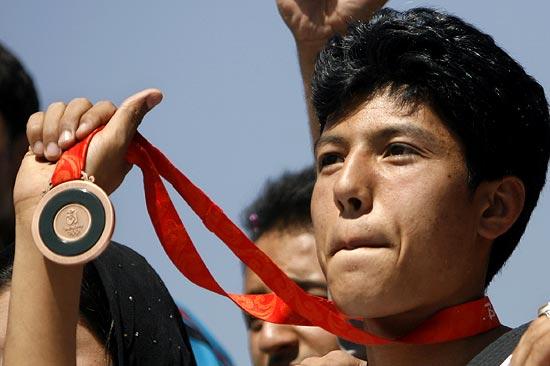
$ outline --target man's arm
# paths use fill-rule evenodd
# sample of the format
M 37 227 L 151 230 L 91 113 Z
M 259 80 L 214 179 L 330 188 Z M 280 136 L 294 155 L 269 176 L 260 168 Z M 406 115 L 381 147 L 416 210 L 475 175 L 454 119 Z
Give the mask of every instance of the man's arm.
M 54 365 L 60 366 L 76 364 L 76 328 L 79 316 L 79 297 L 83 266 L 63 266 L 45 259 L 35 246 L 31 232 L 32 217 L 43 191 L 47 186 L 56 166 L 29 152 L 24 158 L 18 174 L 14 191 L 14 201 L 16 216 L 16 244 L 3 366 Z M 143 115 L 161 101 L 162 95 L 158 90 L 146 90 L 127 99 L 116 112 L 100 114 L 105 120 L 101 124 L 109 123 L 90 143 L 86 165 L 87 174 L 96 176 L 96 182 L 110 194 L 121 182 L 129 168 L 124 158 L 129 144 Z M 58 103 L 46 112 L 33 115 L 29 121 L 28 129 L 31 145 L 36 136 L 43 139 L 47 131 L 60 131 L 64 113 L 71 113 L 70 108 Z M 53 162 L 59 158 L 59 154 L 43 155 Z M 49 142 L 58 141 L 59 137 L 54 133 Z M 74 117 L 79 121 L 85 108 Z
M 281 16 L 292 33 L 295 39 L 304 89 L 310 129 L 310 135 L 313 143 L 319 138 L 319 125 L 311 103 L 311 82 L 317 55 L 331 37 L 336 33 L 344 34 L 349 23 L 354 20 L 363 20 L 368 19 L 388 1 L 386 0 L 327 0 L 323 1 L 315 0 L 277 0 L 277 5 Z

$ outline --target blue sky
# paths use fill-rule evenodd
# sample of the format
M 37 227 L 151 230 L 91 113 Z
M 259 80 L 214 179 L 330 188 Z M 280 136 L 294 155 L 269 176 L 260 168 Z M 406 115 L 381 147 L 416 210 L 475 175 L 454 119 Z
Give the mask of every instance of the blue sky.
M 25 63 L 35 79 L 43 107 L 52 102 L 84 95 L 94 101 L 109 99 L 119 104 L 126 96 L 145 87 L 159 87 L 165 94 L 165 100 L 143 121 L 140 131 L 159 147 L 233 218 L 238 220 L 242 208 L 252 200 L 267 177 L 278 175 L 282 170 L 302 167 L 312 161 L 300 78 L 291 35 L 280 19 L 273 0 L 208 1 L 192 0 L 153 2 L 140 0 L 98 1 L 81 2 L 56 0 L 43 1 L 5 0 L 0 15 L 0 41 L 9 46 Z M 131 246 L 147 257 L 160 274 L 178 302 L 183 303 L 204 322 L 228 350 L 238 365 L 249 365 L 245 331 L 239 311 L 227 300 L 190 285 L 169 262 L 159 245 L 145 211 L 140 173 L 135 169 L 113 197 L 117 214 L 116 240 Z M 548 90 L 550 82 L 548 35 L 550 31 L 547 17 L 550 5 L 540 0 L 508 1 L 396 1 L 389 1 L 389 6 L 400 9 L 427 5 L 455 13 L 489 33 Z M 547 187 L 518 250 L 488 291 L 502 320 L 509 325 L 518 325 L 534 317 L 538 305 L 550 300 L 550 287 L 544 270 L 550 257 L 547 226 L 550 216 L 550 196 Z M 189 212 L 180 199 L 174 196 L 174 200 L 190 233 L 207 263 L 226 288 L 235 293 L 241 290 L 241 265 Z

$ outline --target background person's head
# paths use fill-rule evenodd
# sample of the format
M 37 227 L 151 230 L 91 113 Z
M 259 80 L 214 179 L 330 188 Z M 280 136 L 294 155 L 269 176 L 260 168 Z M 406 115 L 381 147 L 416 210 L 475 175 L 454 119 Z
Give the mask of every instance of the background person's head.
M 262 192 L 244 213 L 245 226 L 252 239 L 286 274 L 306 291 L 317 296 L 327 297 L 326 282 L 317 259 L 310 213 L 310 200 L 316 173 L 311 166 L 295 173 L 286 173 L 277 179 L 268 181 Z M 338 348 L 336 337 L 320 328 L 272 324 L 247 316 L 246 318 L 251 356 L 254 366 L 277 365 L 287 365 L 300 361 L 309 356 L 321 356 Z M 272 292 L 256 275 L 246 268 L 244 274 L 244 292 L 251 294 Z
M 84 365 L 103 366 L 112 365 L 116 348 L 116 340 L 108 300 L 96 267 L 92 263 L 88 263 L 84 268 L 80 297 L 80 316 L 76 332 L 77 363 Z M 11 246 L 0 252 L 0 350 L 4 349 L 7 328 L 8 312 L 13 268 L 14 246 Z
M 414 9 L 403 13 L 384 8 L 371 21 L 352 25 L 346 36 L 334 38 L 318 58 L 313 83 L 313 102 L 324 132 L 316 152 L 320 171 L 314 193 L 312 213 L 321 264 L 326 273 L 330 290 L 336 302 L 352 315 L 385 316 L 413 310 L 431 312 L 430 306 L 450 305 L 482 291 L 512 253 L 525 229 L 545 181 L 550 145 L 548 106 L 542 87 L 486 35 L 457 18 L 428 9 Z M 350 281 L 361 285 L 349 287 Z
M 0 248 L 5 246 L 14 240 L 14 219 L 12 199 L 12 190 L 20 163 L 28 145 L 26 141 L 26 123 L 29 116 L 38 110 L 39 105 L 36 91 L 32 80 L 22 65 L 13 54 L 0 44 Z
M 112 242 L 102 254 L 84 267 L 80 296 L 80 317 L 77 329 L 77 363 L 85 365 L 126 365 L 133 364 L 156 365 L 191 364 L 193 357 L 186 330 L 177 307 L 161 279 L 149 264 L 146 259 L 128 247 Z M 0 350 L 5 337 L 14 252 L 13 245 L 0 252 Z

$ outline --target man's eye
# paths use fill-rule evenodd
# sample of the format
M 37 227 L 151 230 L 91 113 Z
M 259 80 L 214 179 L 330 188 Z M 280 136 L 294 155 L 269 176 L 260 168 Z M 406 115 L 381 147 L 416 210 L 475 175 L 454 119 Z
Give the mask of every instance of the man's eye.
M 341 162 L 344 160 L 338 155 L 333 153 L 329 153 L 331 154 L 325 154 L 320 157 L 318 161 L 318 167 L 320 171 L 323 167 L 324 167 Z
M 385 156 L 395 156 L 412 155 L 416 155 L 417 154 L 416 150 L 409 146 L 404 144 L 391 144 L 386 151 Z
M 260 330 L 262 326 L 263 322 L 261 319 L 257 318 L 247 314 L 246 317 L 246 322 L 247 328 L 251 331 L 256 332 Z

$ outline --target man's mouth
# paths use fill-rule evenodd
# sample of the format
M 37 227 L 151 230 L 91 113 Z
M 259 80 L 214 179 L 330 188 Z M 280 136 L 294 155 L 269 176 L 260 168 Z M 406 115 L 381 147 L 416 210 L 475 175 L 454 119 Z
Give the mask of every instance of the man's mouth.
M 361 237 L 341 239 L 335 241 L 330 245 L 330 249 L 329 251 L 331 257 L 338 252 L 344 250 L 353 250 L 361 248 L 386 248 L 390 246 L 388 242 L 384 238 L 380 237 L 371 236 L 369 237 Z

